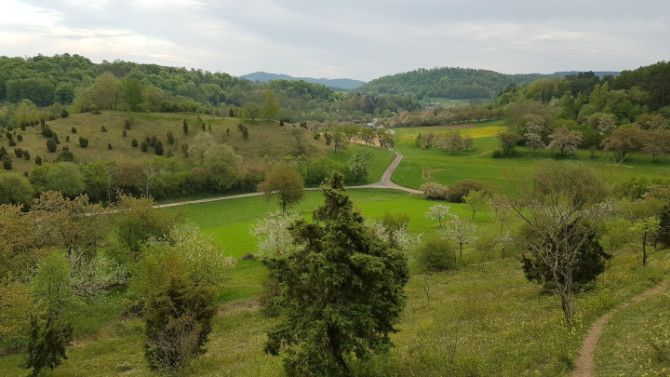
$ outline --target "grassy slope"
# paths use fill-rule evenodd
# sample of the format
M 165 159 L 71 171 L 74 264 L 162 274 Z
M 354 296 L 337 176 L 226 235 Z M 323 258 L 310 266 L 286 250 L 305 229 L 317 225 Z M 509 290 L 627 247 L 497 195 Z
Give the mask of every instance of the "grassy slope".
M 406 289 L 407 307 L 398 326 L 400 332 L 391 336 L 396 346 L 387 357 L 376 358 L 362 365 L 354 365 L 358 375 L 404 375 L 436 376 L 449 375 L 521 376 L 528 375 L 557 376 L 566 375 L 588 326 L 595 317 L 659 280 L 667 263 L 662 252 L 653 253 L 648 269 L 633 268 L 639 264 L 638 256 L 624 253 L 615 258 L 594 291 L 579 295 L 577 324 L 573 330 L 564 327 L 557 297 L 542 295 L 539 288 L 524 280 L 517 255 L 513 253 L 502 259 L 498 251 L 488 257 L 483 274 L 476 263 L 469 265 L 456 272 L 429 274 L 418 268 L 411 254 L 412 277 Z M 260 316 L 257 300 L 265 270 L 257 260 L 241 261 L 232 274 L 229 285 L 218 295 L 222 306 L 215 320 L 208 353 L 198 360 L 187 374 L 194 376 L 236 376 L 281 375 L 280 361 L 262 353 L 265 332 L 274 321 Z M 142 356 L 143 325 L 141 320 L 119 316 L 124 297 L 116 295 L 106 303 L 84 312 L 76 323 L 88 323 L 68 351 L 69 358 L 63 365 L 46 376 L 105 376 L 109 375 L 150 376 Z M 188 206 L 182 208 L 187 218 L 221 240 L 231 254 L 237 255 L 253 249 L 253 241 L 247 227 L 267 211 L 277 209 L 276 205 L 265 203 L 261 197 Z M 350 190 L 351 196 L 366 218 L 377 218 L 386 211 L 407 213 L 411 217 L 410 228 L 428 237 L 436 231 L 435 223 L 424 217 L 425 210 L 435 203 L 402 192 L 387 190 Z M 0 369 L 9 376 L 26 374 L 16 366 L 22 361 L 20 354 L 0 358 Z M 304 217 L 322 201 L 318 193 L 312 192 L 298 208 Z M 496 231 L 488 210 L 477 214 L 478 223 L 489 233 Z M 467 263 L 475 263 L 479 257 L 472 249 L 466 249 L 464 258 Z M 452 212 L 467 216 L 467 207 L 452 204 Z M 430 298 L 424 293 L 427 286 Z
M 129 113 L 109 111 L 104 111 L 97 116 L 90 113 L 74 114 L 67 118 L 46 122 L 58 134 L 61 143 L 57 153 L 49 153 L 46 148 L 46 139 L 39 134 L 40 126 L 28 127 L 25 131 L 15 130 L 24 137 L 22 142 L 18 142 L 17 147 L 29 150 L 31 155 L 31 162 L 15 158 L 13 170 L 22 172 L 33 167 L 35 155 L 51 161 L 57 158 L 61 146 L 68 145 L 78 161 L 104 161 L 117 159 L 142 159 L 151 157 L 153 153 L 151 147 L 147 153 L 141 152 L 140 148 L 133 148 L 131 142 L 134 137 L 140 143 L 145 137 L 156 135 L 162 142 L 165 148 L 164 155 L 171 153 L 182 160 L 181 144 L 186 143 L 191 145 L 202 128 L 196 126 L 196 116 L 192 114 L 178 113 L 133 113 L 134 125 L 127 133 L 127 137 L 122 136 L 124 123 Z M 230 144 L 247 161 L 254 163 L 262 163 L 266 157 L 271 160 L 279 160 L 295 151 L 295 140 L 291 133 L 292 126 L 279 127 L 275 121 L 245 121 L 249 129 L 249 138 L 245 141 L 237 127 L 240 122 L 239 118 L 220 118 L 203 115 L 200 120 L 207 125 L 211 124 L 214 142 Z M 305 134 L 306 153 L 312 157 L 323 154 L 327 148 L 323 140 L 316 141 Z M 172 131 L 177 142 L 172 146 L 167 143 L 166 133 Z M 79 135 L 89 139 L 89 145 L 86 149 L 79 146 Z M 8 140 L 3 137 L 0 142 L 11 154 L 13 148 L 8 146 Z M 189 134 L 183 134 L 183 119 L 189 124 Z M 77 129 L 76 135 L 71 132 L 72 126 Z M 114 148 L 108 151 L 108 142 Z M 108 132 L 100 131 L 103 125 Z M 66 142 L 66 136 L 70 136 L 70 142 Z

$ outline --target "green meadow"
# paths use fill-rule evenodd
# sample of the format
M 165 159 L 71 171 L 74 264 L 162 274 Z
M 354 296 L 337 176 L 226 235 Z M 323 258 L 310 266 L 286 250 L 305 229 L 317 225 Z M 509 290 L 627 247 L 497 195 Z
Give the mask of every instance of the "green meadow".
M 513 190 L 513 186 L 521 180 L 530 178 L 533 168 L 539 160 L 551 158 L 555 159 L 557 155 L 540 149 L 535 153 L 523 147 L 517 147 L 518 156 L 508 158 L 492 158 L 493 153 L 498 147 L 497 132 L 507 130 L 500 121 L 477 124 L 476 128 L 459 129 L 460 133 L 470 135 L 474 140 L 474 149 L 451 154 L 440 149 L 422 150 L 413 144 L 419 131 L 424 135 L 430 132 L 441 133 L 456 131 L 452 128 L 438 127 L 426 127 L 396 129 L 396 149 L 405 156 L 393 177 L 393 181 L 397 184 L 418 189 L 423 183 L 432 182 L 450 185 L 460 180 L 469 179 L 487 182 L 500 191 L 509 193 Z M 665 156 L 653 161 L 650 156 L 639 153 L 630 154 L 623 163 L 617 162 L 611 152 L 596 151 L 595 158 L 590 158 L 590 151 L 580 150 L 569 159 L 584 162 L 600 173 L 608 182 L 614 184 L 633 178 L 670 177 L 670 157 Z

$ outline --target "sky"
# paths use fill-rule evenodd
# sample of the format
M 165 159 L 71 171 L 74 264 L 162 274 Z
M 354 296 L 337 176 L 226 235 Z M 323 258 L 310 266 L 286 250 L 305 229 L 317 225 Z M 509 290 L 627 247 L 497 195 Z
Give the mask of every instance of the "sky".
M 402 0 L 55 0 L 2 0 L 0 15 L 0 56 L 24 57 L 69 53 L 85 56 L 95 62 L 121 60 L 224 72 L 237 76 L 259 71 L 317 78 L 348 78 L 366 81 L 383 76 L 422 68 L 451 67 L 486 69 L 504 73 L 552 73 L 558 71 L 620 71 L 670 60 L 670 0 L 564 0 L 560 1 L 532 0 Z

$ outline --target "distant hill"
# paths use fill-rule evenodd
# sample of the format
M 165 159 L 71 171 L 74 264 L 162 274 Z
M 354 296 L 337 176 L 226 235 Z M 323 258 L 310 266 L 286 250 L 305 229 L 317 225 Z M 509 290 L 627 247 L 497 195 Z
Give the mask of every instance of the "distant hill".
M 608 76 L 614 76 L 614 77 L 618 76 L 621 72 L 611 71 L 595 71 L 594 74 L 599 77 Z M 583 72 L 584 71 L 566 71 L 562 72 L 556 72 L 551 76 L 563 77 L 567 76 L 576 75 Z
M 329 88 L 335 90 L 348 90 L 357 89 L 366 83 L 363 81 L 343 78 L 341 79 L 332 79 L 320 78 L 320 79 L 305 77 L 295 77 L 283 74 L 277 74 L 262 72 L 257 72 L 241 76 L 240 78 L 249 80 L 255 82 L 268 82 L 272 80 L 280 80 L 299 81 L 301 80 L 306 82 L 324 85 Z
M 435 97 L 457 99 L 491 98 L 510 85 L 521 85 L 530 83 L 546 75 L 536 74 L 523 74 L 509 75 L 487 70 L 443 67 L 431 69 L 418 69 L 413 71 L 382 77 L 369 82 L 355 91 L 366 94 L 377 95 L 389 94 L 400 95 L 413 95 L 420 99 L 428 97 Z

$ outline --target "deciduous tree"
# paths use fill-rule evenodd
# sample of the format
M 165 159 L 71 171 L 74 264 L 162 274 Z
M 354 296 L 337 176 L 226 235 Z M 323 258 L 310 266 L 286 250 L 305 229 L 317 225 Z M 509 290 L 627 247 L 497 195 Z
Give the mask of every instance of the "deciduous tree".
M 288 207 L 300 201 L 304 196 L 304 181 L 301 174 L 296 171 L 286 164 L 281 163 L 274 166 L 271 170 L 266 173 L 264 181 L 258 185 L 258 191 L 263 192 L 266 198 L 270 199 L 276 194 L 282 209 L 282 213 L 286 214 Z

